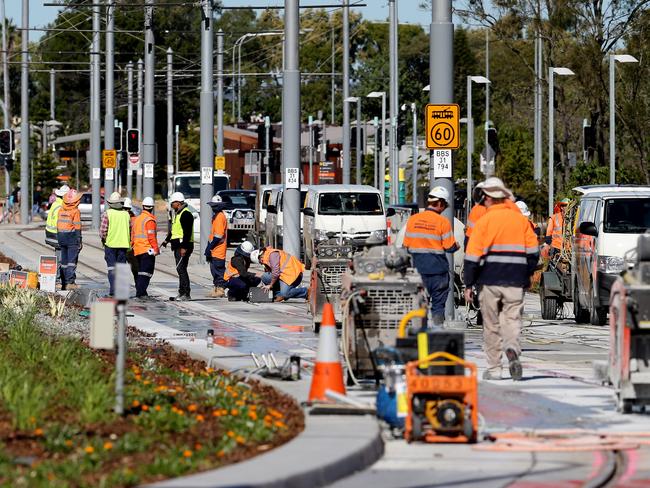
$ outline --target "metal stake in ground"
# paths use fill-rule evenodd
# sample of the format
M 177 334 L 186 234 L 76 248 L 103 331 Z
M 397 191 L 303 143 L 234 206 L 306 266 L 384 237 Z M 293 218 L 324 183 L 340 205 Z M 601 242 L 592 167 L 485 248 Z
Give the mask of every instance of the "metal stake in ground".
M 124 372 L 126 360 L 126 350 L 127 346 L 126 335 L 126 307 L 130 291 L 131 270 L 129 264 L 125 263 L 116 263 L 115 268 L 115 298 L 117 302 L 116 308 L 118 317 L 117 348 L 116 365 L 116 397 L 115 412 L 119 415 L 124 414 Z

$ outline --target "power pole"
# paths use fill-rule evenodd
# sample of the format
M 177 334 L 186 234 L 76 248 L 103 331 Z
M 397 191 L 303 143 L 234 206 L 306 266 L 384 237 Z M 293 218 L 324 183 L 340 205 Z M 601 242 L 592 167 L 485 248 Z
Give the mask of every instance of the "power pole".
M 356 184 L 358 185 L 362 184 L 362 143 L 361 120 L 361 98 L 357 96 L 356 107 L 356 173 Z
M 127 91 L 127 103 L 128 107 L 127 112 L 127 131 L 133 128 L 133 63 L 129 62 L 127 65 L 127 82 L 128 86 Z M 127 166 L 127 180 L 126 184 L 127 188 L 127 194 L 129 198 L 132 198 L 132 179 L 133 173 L 130 161 L 125 162 Z
M 266 173 L 265 178 L 265 184 L 271 184 L 270 169 L 270 149 L 271 145 L 270 136 L 270 117 L 265 115 L 265 121 L 264 119 L 266 135 L 265 142 L 265 169 Z
M 213 94 L 213 34 L 212 11 L 212 0 L 202 0 L 202 9 L 201 50 L 201 81 L 200 104 L 200 158 L 201 176 L 200 197 L 201 249 L 205 249 L 207 245 L 211 227 L 212 213 L 208 203 L 213 195 L 214 153 L 214 117 Z
M 10 119 L 11 109 L 9 89 L 8 61 L 7 44 L 5 5 L 4 0 L 0 0 L 0 14 L 2 22 L 2 47 L 3 53 L 2 57 L 3 61 L 3 93 L 4 105 L 3 110 L 4 125 L 5 130 L 10 128 Z M 11 191 L 10 174 L 5 166 L 5 192 L 8 197 Z
M 332 72 L 331 81 L 331 116 L 330 121 L 331 125 L 335 125 L 335 104 L 336 82 L 334 74 L 335 72 L 335 42 L 334 29 L 332 29 L 331 34 L 331 74 Z
M 141 201 L 142 197 L 142 181 L 143 171 L 142 152 L 143 148 L 142 144 L 143 138 L 143 104 L 144 106 L 143 95 L 144 84 L 143 80 L 144 70 L 144 63 L 142 59 L 139 59 L 137 63 L 137 128 L 139 132 L 140 142 L 139 146 L 140 150 L 139 156 L 139 160 L 136 171 L 136 198 Z
M 350 119 L 348 103 L 344 101 L 349 97 L 349 52 L 350 48 L 349 39 L 349 0 L 342 0 L 343 4 L 343 14 L 342 18 L 343 26 L 343 59 L 342 63 L 343 83 L 342 89 L 343 111 L 343 128 L 342 181 L 343 184 L 350 184 Z
M 453 102 L 453 44 L 454 26 L 452 22 L 452 7 L 451 0 L 432 0 L 432 22 L 430 28 L 430 83 L 429 102 L 433 104 L 444 104 Z M 433 170 L 433 152 L 431 152 L 430 171 L 430 178 L 431 186 L 437 185 L 445 187 L 449 192 L 450 198 L 449 205 L 442 215 L 449 220 L 453 231 L 454 207 L 454 183 L 453 178 L 439 178 L 434 181 Z M 453 294 L 450 292 L 446 304 L 445 315 L 448 320 L 454 320 L 454 311 Z M 454 272 L 453 254 L 448 254 L 450 280 L 453 280 Z
M 418 146 L 417 123 L 417 119 L 416 104 L 412 102 L 411 106 L 413 125 L 413 139 L 412 143 L 413 147 L 412 154 L 413 161 L 412 168 L 412 186 L 413 202 L 417 202 L 418 170 Z
M 223 119 L 224 81 L 223 65 L 224 61 L 224 33 L 220 28 L 217 34 L 217 114 L 217 144 L 216 146 L 217 156 L 224 156 L 224 130 Z
M 283 245 L 284 251 L 299 258 L 301 249 L 300 236 L 300 91 L 299 50 L 299 0 L 285 0 L 285 37 L 284 41 L 285 51 L 285 60 L 283 76 L 282 118 L 283 124 L 283 149 L 282 153 L 284 172 L 283 207 L 284 228 Z M 347 161 L 348 180 L 349 182 L 349 157 Z M 349 127 L 346 135 L 349 139 Z
M 30 163 L 29 159 L 30 153 L 29 103 L 29 94 L 28 90 L 29 78 L 28 66 L 29 20 L 29 4 L 28 0 L 23 0 L 22 5 L 22 43 L 21 76 L 21 186 L 21 198 L 22 200 L 20 218 L 23 225 L 28 223 L 31 209 L 28 204 L 31 191 L 30 184 Z
M 155 43 L 153 29 L 153 8 L 154 0 L 146 0 L 145 15 L 145 91 L 144 103 L 143 152 L 142 162 L 144 167 L 143 176 L 143 197 L 154 197 L 154 173 L 155 151 L 155 116 L 154 93 L 155 61 Z
M 167 51 L 167 139 L 166 143 L 167 161 L 167 186 L 170 187 L 172 174 L 173 174 L 174 129 L 173 118 L 173 52 L 170 46 Z
M 111 150 L 115 148 L 114 133 L 114 7 L 111 0 L 106 0 L 106 33 L 105 37 L 106 59 L 106 100 L 104 126 L 104 149 Z M 107 198 L 114 190 L 115 173 L 117 172 L 117 167 L 115 168 L 105 168 L 105 194 Z
M 92 53 L 91 57 L 92 61 L 92 77 L 91 122 L 90 126 L 91 132 L 91 142 L 90 146 L 92 170 L 92 229 L 99 229 L 100 221 L 101 159 L 100 151 L 101 147 L 100 97 L 100 79 L 101 75 L 100 68 L 100 8 L 98 4 L 94 4 L 92 8 L 93 39 L 91 49 Z
M 398 110 L 398 92 L 399 88 L 398 71 L 398 24 L 396 0 L 389 0 L 389 21 L 390 25 L 389 38 L 390 57 L 389 61 L 390 67 L 390 89 L 389 112 L 390 120 L 389 149 L 390 199 L 390 203 L 397 204 L 399 197 L 399 170 L 398 151 L 396 138 Z
M 50 120 L 55 120 L 55 72 L 53 68 L 50 71 Z
M 314 145 L 313 136 L 313 116 L 309 114 L 308 121 L 308 126 L 309 142 L 308 151 L 309 169 L 309 173 L 308 184 L 311 185 L 313 184 L 313 143 Z

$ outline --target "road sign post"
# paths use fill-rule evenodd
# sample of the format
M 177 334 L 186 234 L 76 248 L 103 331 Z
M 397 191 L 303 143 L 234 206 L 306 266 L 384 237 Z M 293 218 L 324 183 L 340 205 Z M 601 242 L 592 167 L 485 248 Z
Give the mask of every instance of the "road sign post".
M 458 104 L 428 104 L 425 108 L 425 117 L 426 129 L 425 131 L 427 148 L 432 150 L 439 149 L 458 149 L 460 146 L 460 109 Z

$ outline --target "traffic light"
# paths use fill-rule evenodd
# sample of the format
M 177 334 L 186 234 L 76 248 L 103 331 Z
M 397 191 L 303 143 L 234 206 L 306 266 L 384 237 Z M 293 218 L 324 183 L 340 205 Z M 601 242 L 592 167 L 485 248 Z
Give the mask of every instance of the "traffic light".
M 120 127 L 114 127 L 114 149 L 118 151 L 122 151 L 122 128 Z
M 8 129 L 0 130 L 0 155 L 9 155 L 13 153 L 14 147 L 14 135 L 12 130 Z
M 313 140 L 312 138 L 313 143 L 313 147 L 317 147 L 320 146 L 321 142 L 321 132 L 322 130 L 320 126 L 314 125 L 316 126 L 312 126 L 313 136 Z
M 583 151 L 592 150 L 596 148 L 596 131 L 594 127 L 588 126 L 583 126 Z
M 257 127 L 258 144 L 257 145 L 258 149 L 266 149 L 266 128 L 264 124 L 259 124 Z
M 496 128 L 490 127 L 492 128 L 488 128 L 488 145 L 491 147 L 495 154 L 500 154 L 497 132 Z
M 140 150 L 140 131 L 137 129 L 127 129 L 127 152 L 131 154 L 139 154 Z

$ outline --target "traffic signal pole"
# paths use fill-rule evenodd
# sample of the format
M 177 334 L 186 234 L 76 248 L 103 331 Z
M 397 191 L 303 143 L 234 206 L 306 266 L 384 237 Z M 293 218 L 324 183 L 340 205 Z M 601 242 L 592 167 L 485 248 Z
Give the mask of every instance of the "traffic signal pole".
M 91 133 L 91 141 L 90 146 L 92 170 L 91 169 L 92 195 L 92 228 L 95 230 L 99 229 L 100 221 L 101 161 L 101 139 L 100 102 L 100 78 L 101 74 L 100 69 L 100 8 L 98 4 L 94 4 L 92 8 L 92 13 L 93 39 L 92 44 L 91 91 L 92 96 L 91 101 L 91 121 L 90 125 Z
M 140 141 L 139 148 L 140 148 L 139 159 L 136 172 L 136 198 L 141 201 L 142 198 L 142 176 L 143 172 L 142 159 L 142 145 L 143 123 L 143 86 L 144 64 L 142 59 L 139 59 L 137 63 L 137 128 L 139 132 Z
M 200 162 L 201 174 L 200 197 L 201 250 L 206 249 L 211 228 L 212 212 L 208 203 L 213 195 L 214 151 L 214 116 L 213 93 L 213 33 L 212 0 L 202 0 L 201 43 L 201 80 L 200 103 Z
M 28 64 L 29 22 L 29 4 L 28 0 L 23 0 L 22 5 L 22 43 L 21 76 L 21 185 L 21 195 L 22 203 L 20 207 L 20 218 L 22 224 L 26 224 L 29 220 L 30 209 L 28 204 L 31 191 L 30 184 L 29 158 L 30 154 L 30 150 L 29 107 L 29 94 L 28 90 L 29 80 Z
M 2 22 L 2 47 L 3 53 L 2 57 L 3 63 L 3 99 L 4 103 L 3 107 L 4 123 L 3 127 L 6 129 L 10 129 L 10 112 L 9 81 L 8 70 L 7 43 L 6 27 L 7 25 L 5 13 L 5 4 L 4 0 L 0 0 L 0 15 Z M 5 165 L 5 192 L 8 197 L 11 191 L 10 174 Z
M 129 62 L 127 65 L 127 106 L 128 104 L 127 113 L 127 136 L 129 130 L 133 128 L 133 63 Z M 132 180 L 133 172 L 131 168 L 131 164 L 128 158 L 126 162 L 127 168 L 126 174 L 127 178 L 126 184 L 127 188 L 127 194 L 129 198 L 132 198 Z M 126 142 L 128 146 L 128 136 Z
M 154 197 L 154 174 L 155 152 L 155 116 L 154 93 L 155 59 L 155 42 L 153 30 L 153 17 L 154 13 L 153 8 L 154 0 L 146 0 L 145 15 L 145 87 L 144 107 L 143 148 L 142 160 L 143 166 L 143 197 Z
M 343 116 L 342 165 L 342 184 L 350 184 L 350 123 L 349 106 L 345 101 L 349 96 L 349 52 L 350 48 L 349 29 L 349 0 L 342 0 L 343 4 L 342 23 L 343 21 L 343 46 L 342 73 L 343 77 L 342 84 Z
M 106 0 L 106 32 L 105 39 L 106 57 L 105 76 L 106 100 L 104 124 L 104 149 L 111 150 L 115 148 L 114 131 L 114 32 L 114 9 L 113 0 Z M 116 163 L 116 168 L 105 168 L 105 194 L 107 198 L 114 190 L 115 175 L 118 169 Z

